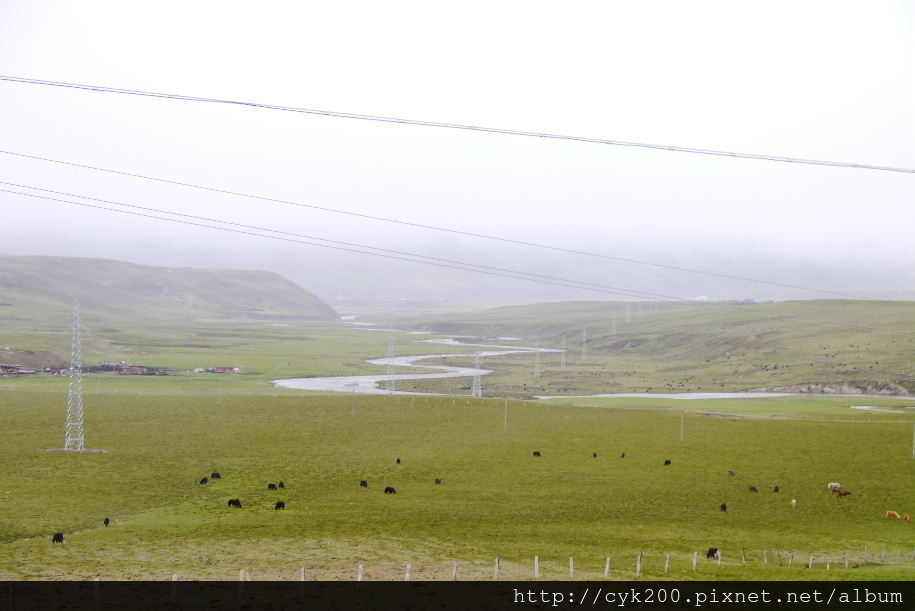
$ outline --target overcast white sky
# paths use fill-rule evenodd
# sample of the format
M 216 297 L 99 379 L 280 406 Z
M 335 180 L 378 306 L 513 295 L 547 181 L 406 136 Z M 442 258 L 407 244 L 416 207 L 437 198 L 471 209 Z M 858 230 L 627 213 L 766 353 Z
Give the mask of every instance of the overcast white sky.
M 0 5 L 0 74 L 343 111 L 642 142 L 913 168 L 915 164 L 915 18 L 911 1 L 780 1 L 418 2 L 53 1 L 5 0 Z M 740 273 L 734 252 L 774 261 L 767 279 L 785 282 L 784 270 L 800 264 L 892 271 L 894 291 L 915 287 L 915 175 L 798 165 L 407 126 L 0 82 L 0 149 L 418 222 L 676 264 L 692 264 Z M 0 193 L 0 253 L 100 256 L 150 263 L 273 268 L 328 297 L 380 268 L 361 257 L 330 258 L 318 248 L 289 246 Z M 525 258 L 584 280 L 591 278 L 580 262 L 442 235 L 74 169 L 0 155 L 0 180 L 332 238 L 521 265 Z M 392 263 L 386 271 L 410 276 L 416 265 Z M 474 283 L 474 276 L 463 273 L 456 282 Z

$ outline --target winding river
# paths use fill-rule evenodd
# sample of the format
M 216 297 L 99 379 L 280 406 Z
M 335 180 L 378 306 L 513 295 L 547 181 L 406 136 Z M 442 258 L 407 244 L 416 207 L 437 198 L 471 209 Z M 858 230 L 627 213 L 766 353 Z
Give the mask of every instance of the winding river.
M 403 367 L 407 366 L 432 370 L 436 373 L 382 374 L 302 378 L 275 380 L 274 384 L 280 387 L 307 390 L 373 394 L 422 395 L 439 393 L 418 393 L 398 391 L 390 391 L 379 388 L 379 384 L 388 380 L 400 381 L 468 377 L 488 375 L 492 370 L 453 366 L 435 365 L 421 365 L 416 363 L 425 359 L 444 358 L 469 358 L 474 353 L 460 354 L 450 354 L 432 354 L 412 356 L 388 357 L 368 360 L 367 362 L 374 365 Z M 516 353 L 537 352 L 561 352 L 561 350 L 545 348 L 466 343 L 451 339 L 431 339 L 418 342 L 473 347 L 490 349 L 480 352 L 481 357 L 497 356 Z
M 389 380 L 400 381 L 469 377 L 488 375 L 492 370 L 469 367 L 417 364 L 422 360 L 440 358 L 471 358 L 474 353 L 450 353 L 378 358 L 366 361 L 372 365 L 421 368 L 433 371 L 433 373 L 381 374 L 354 376 L 315 377 L 274 380 L 274 384 L 279 387 L 304 390 L 366 394 L 421 395 L 437 395 L 441 393 L 425 393 L 385 390 L 378 385 Z M 581 395 L 544 395 L 534 397 L 538 399 L 565 399 L 598 397 L 625 398 L 629 397 L 671 399 L 734 399 L 769 398 L 793 396 L 811 396 L 797 393 L 732 392 L 728 393 L 628 393 Z M 481 357 L 488 357 L 519 353 L 558 353 L 561 349 L 471 343 L 450 338 L 420 340 L 416 342 L 488 349 L 479 352 Z M 895 412 L 872 406 L 849 406 L 854 409 Z M 499 337 L 495 340 L 516 340 L 520 338 Z M 351 323 L 369 326 L 371 323 Z M 370 328 L 366 331 L 383 330 L 376 328 Z M 412 335 L 422 334 L 418 332 L 408 332 Z

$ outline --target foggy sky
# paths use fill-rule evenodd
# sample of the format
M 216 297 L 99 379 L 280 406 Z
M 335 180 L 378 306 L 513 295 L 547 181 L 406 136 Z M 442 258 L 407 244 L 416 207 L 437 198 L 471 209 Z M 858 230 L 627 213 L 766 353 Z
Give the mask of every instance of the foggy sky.
M 344 111 L 661 144 L 915 168 L 915 51 L 911 2 L 594 2 L 328 3 L 306 2 L 34 2 L 14 0 L 0 4 L 0 74 Z M 419 223 L 794 283 L 897 295 L 915 288 L 913 175 L 787 164 L 369 122 L 0 82 L 1 149 Z M 376 286 L 390 286 L 389 295 L 499 292 L 501 296 L 603 298 L 583 291 L 563 290 L 239 235 L 0 193 L 0 253 L 109 257 L 151 264 L 274 269 L 324 297 L 377 295 Z M 689 296 L 733 297 L 774 294 L 762 286 L 711 284 L 702 277 L 548 252 L 166 185 L 0 155 L 0 180 L 307 235 L 498 265 Z M 778 297 L 817 295 L 781 292 Z

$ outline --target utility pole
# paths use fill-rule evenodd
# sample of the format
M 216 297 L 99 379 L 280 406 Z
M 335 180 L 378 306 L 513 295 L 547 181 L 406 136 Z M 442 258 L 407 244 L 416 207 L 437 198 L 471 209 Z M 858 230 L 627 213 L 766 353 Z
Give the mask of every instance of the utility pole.
M 472 392 L 472 396 L 476 398 L 482 398 L 482 389 L 481 376 L 478 372 L 473 379 Z M 474 358 L 474 368 L 478 370 L 481 369 L 481 359 L 480 352 L 476 351 Z
M 534 378 L 540 378 L 541 376 L 540 348 L 541 344 L 542 343 L 538 340 L 537 344 L 537 348 L 535 352 L 535 369 Z
M 563 371 L 566 367 L 566 337 L 564 333 L 561 336 L 561 345 L 560 362 L 560 366 Z

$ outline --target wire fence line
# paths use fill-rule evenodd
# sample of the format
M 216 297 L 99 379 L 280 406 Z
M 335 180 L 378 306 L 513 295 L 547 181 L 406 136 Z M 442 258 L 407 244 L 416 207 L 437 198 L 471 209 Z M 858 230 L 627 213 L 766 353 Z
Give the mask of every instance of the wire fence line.
M 758 577 L 769 572 L 778 579 L 786 571 L 812 571 L 803 576 L 807 579 L 825 579 L 826 573 L 848 571 L 848 579 L 855 579 L 853 570 L 865 567 L 894 567 L 915 569 L 915 548 L 907 548 L 870 545 L 860 548 L 828 553 L 776 548 L 751 551 L 741 548 L 698 551 L 656 552 L 561 558 L 555 556 L 518 558 L 495 557 L 487 560 L 455 560 L 436 562 L 353 562 L 351 566 L 329 565 L 318 561 L 315 565 L 273 569 L 259 564 L 260 570 L 227 568 L 221 579 L 210 574 L 197 576 L 190 572 L 163 573 L 172 581 L 220 580 L 257 581 L 573 581 L 611 580 L 618 581 L 680 579 L 714 579 L 717 573 L 730 579 L 741 579 L 743 571 Z M 8 572 L 5 581 L 17 581 L 18 577 Z M 102 576 L 87 574 L 84 579 L 101 580 Z M 143 580 L 156 580 L 154 575 Z

